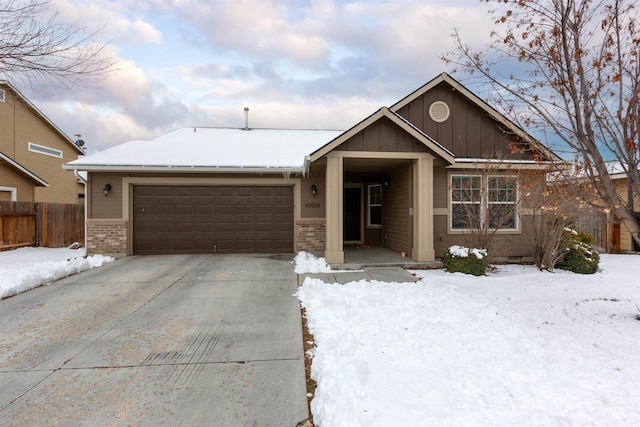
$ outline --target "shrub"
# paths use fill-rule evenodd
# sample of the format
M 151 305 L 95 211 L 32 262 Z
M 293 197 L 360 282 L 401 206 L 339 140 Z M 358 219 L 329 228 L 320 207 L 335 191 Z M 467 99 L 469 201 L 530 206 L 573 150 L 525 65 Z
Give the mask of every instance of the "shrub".
M 577 233 L 572 230 L 565 230 L 571 237 L 571 243 L 566 250 L 565 255 L 555 264 L 557 268 L 581 274 L 595 274 L 598 270 L 600 257 L 598 252 L 590 246 L 593 241 L 593 237 L 585 233 Z
M 447 251 L 444 258 L 443 265 L 446 270 L 451 273 L 458 272 L 475 275 L 476 276 L 485 275 L 489 261 L 488 252 L 484 249 L 471 249 L 460 246 L 452 246 Z

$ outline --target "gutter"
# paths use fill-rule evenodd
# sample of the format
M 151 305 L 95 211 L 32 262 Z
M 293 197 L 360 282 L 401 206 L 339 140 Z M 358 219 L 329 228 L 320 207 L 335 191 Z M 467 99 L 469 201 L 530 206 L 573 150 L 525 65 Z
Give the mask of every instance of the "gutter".
M 147 166 L 143 165 L 98 165 L 76 164 L 66 164 L 61 167 L 67 170 L 99 171 L 110 172 L 205 172 L 230 173 L 286 173 L 290 174 L 297 173 L 305 173 L 305 166 L 297 167 L 288 166 L 284 167 L 253 167 L 205 166 L 173 166 L 151 165 Z

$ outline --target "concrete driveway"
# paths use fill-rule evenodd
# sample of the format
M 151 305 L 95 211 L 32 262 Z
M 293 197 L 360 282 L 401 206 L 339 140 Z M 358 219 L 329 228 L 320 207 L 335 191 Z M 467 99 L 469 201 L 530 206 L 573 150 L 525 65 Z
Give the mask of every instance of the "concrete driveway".
M 176 426 L 293 426 L 307 415 L 302 337 L 298 301 L 292 295 L 296 290 L 298 280 L 291 263 L 293 256 L 239 255 L 177 255 L 129 257 L 33 290 L 0 302 L 0 420 L 1 425 L 120 426 L 131 425 Z

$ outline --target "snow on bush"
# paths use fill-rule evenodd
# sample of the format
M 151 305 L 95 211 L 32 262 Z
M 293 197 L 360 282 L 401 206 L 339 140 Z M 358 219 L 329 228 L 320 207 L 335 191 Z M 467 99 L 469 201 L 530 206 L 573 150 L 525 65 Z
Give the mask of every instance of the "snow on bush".
M 488 253 L 486 249 L 466 248 L 466 247 L 454 245 L 449 248 L 445 254 L 443 265 L 446 270 L 452 273 L 459 272 L 467 274 L 472 274 L 477 276 L 484 275 L 488 266 Z
M 312 254 L 304 251 L 300 251 L 296 256 L 293 261 L 295 265 L 295 271 L 297 274 L 314 273 L 319 273 L 330 272 L 331 268 L 326 262 L 325 258 L 322 257 L 318 258 Z
M 448 249 L 450 254 L 456 257 L 461 258 L 468 258 L 469 254 L 473 254 L 477 259 L 482 259 L 488 255 L 486 249 L 469 248 L 461 246 L 455 245 Z

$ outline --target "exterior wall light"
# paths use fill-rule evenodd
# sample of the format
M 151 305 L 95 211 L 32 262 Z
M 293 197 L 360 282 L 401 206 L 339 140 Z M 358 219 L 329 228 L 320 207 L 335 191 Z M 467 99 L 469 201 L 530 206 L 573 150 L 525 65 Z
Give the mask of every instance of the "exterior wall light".
M 103 188 L 103 190 L 105 197 L 107 197 L 112 188 L 111 184 L 107 183 Z
M 311 192 L 314 197 L 315 197 L 317 192 L 317 188 L 315 184 L 314 183 L 311 187 Z

